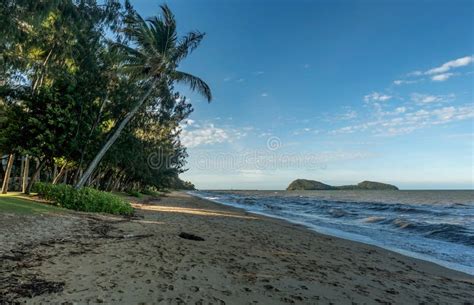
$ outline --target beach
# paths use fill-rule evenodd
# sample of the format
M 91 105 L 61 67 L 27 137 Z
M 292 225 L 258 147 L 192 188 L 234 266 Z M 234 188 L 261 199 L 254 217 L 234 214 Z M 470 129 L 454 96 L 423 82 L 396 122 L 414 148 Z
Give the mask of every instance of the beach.
M 173 192 L 163 197 L 135 201 L 136 215 L 132 218 L 64 211 L 60 213 L 36 215 L 0 214 L 1 246 L 0 297 L 4 303 L 43 304 L 47 302 L 59 304 L 334 304 L 470 304 L 474 298 L 474 277 L 460 272 L 373 246 L 317 233 L 286 221 L 249 213 L 243 210 L 218 204 L 180 192 Z

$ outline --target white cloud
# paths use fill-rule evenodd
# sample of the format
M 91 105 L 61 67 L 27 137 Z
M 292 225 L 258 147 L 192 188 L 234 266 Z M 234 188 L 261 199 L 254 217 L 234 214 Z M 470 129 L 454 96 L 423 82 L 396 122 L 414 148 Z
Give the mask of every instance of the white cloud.
M 261 75 L 265 73 L 264 71 L 257 71 L 253 73 L 257 76 Z
M 474 62 L 474 56 L 467 56 L 453 60 L 447 62 L 438 67 L 429 70 L 424 73 L 428 75 L 429 75 L 445 73 L 454 68 L 456 68 L 468 65 Z
M 309 69 L 311 66 L 311 65 L 307 63 L 303 65 L 304 70 L 305 69 Z
M 407 77 L 418 77 L 424 75 L 429 76 L 432 81 L 438 82 L 442 82 L 447 80 L 456 74 L 448 71 L 454 70 L 453 69 L 469 65 L 474 62 L 474 55 L 471 55 L 452 60 L 445 63 L 440 66 L 427 70 L 423 72 L 418 70 L 419 71 L 414 71 L 407 74 Z M 412 80 L 398 79 L 393 81 L 394 85 L 410 84 L 422 81 L 423 77 L 418 79 L 410 79 Z
M 442 74 L 438 74 L 431 77 L 431 78 L 433 81 L 437 81 L 440 82 L 445 81 L 450 78 L 450 77 L 454 75 L 453 73 L 444 73 Z
M 416 93 L 412 93 L 411 96 L 411 101 L 421 105 L 422 104 L 438 103 L 451 101 L 455 98 L 455 94 L 443 95 L 432 95 Z
M 184 146 L 191 148 L 203 145 L 209 145 L 221 143 L 230 143 L 239 138 L 246 136 L 246 133 L 235 129 L 225 128 L 220 128 L 213 125 L 215 124 L 207 124 L 200 128 L 195 128 L 191 130 L 188 130 L 188 126 L 184 126 L 181 133 L 181 141 Z M 198 124 L 193 126 L 199 126 Z
M 225 82 L 231 81 L 233 79 L 230 77 L 226 77 L 222 80 Z
M 268 95 L 269 94 L 265 92 L 260 95 L 263 97 L 267 97 Z
M 319 134 L 320 132 L 320 130 L 309 128 L 303 128 L 292 131 L 294 132 L 291 134 L 295 136 L 299 135 L 311 133 L 314 134 Z
M 430 103 L 437 102 L 441 101 L 441 98 L 438 96 L 422 94 L 417 93 L 413 93 L 411 96 L 411 100 L 416 103 L 421 104 L 425 104 Z
M 345 106 L 341 111 L 341 113 L 333 114 L 328 114 L 328 116 L 326 120 L 331 122 L 336 121 L 345 121 L 352 120 L 358 117 L 358 112 L 352 109 L 353 108 L 349 106 Z M 307 123 L 310 121 L 306 122 Z
M 364 96 L 364 101 L 367 102 L 381 101 L 382 102 L 390 100 L 392 97 L 392 96 L 376 92 L 374 92 L 370 94 Z
M 405 108 L 407 107 L 397 107 L 394 112 L 397 114 L 401 113 L 405 113 L 407 109 Z
M 421 71 L 413 71 L 409 73 L 406 75 L 410 77 L 413 76 L 420 76 L 424 73 Z
M 412 84 L 420 82 L 422 79 L 418 80 L 395 80 L 392 82 L 396 85 L 411 84 Z
M 348 120 L 356 118 L 358 114 L 357 113 L 355 110 L 348 110 L 347 112 L 341 115 L 341 119 L 346 120 Z
M 455 106 L 437 108 L 432 110 L 420 109 L 414 111 L 408 112 L 400 107 L 396 108 L 391 114 L 398 112 L 398 114 L 394 116 L 385 116 L 377 120 L 367 122 L 355 125 L 343 127 L 329 132 L 332 134 L 351 134 L 357 132 L 362 132 L 366 131 L 378 136 L 391 136 L 407 134 L 419 129 L 426 128 L 432 126 L 470 119 L 474 119 L 474 106 L 470 105 L 465 106 L 453 107 Z
M 272 136 L 272 133 L 268 132 L 263 132 L 259 134 L 258 137 L 267 137 Z

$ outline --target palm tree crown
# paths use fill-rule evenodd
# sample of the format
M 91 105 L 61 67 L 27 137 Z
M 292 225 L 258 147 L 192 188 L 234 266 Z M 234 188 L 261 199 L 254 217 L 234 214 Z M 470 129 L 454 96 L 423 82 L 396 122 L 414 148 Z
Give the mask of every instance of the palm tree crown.
M 178 38 L 175 17 L 166 5 L 161 6 L 162 14 L 158 17 L 154 17 L 144 20 L 135 10 L 130 10 L 125 19 L 125 25 L 124 32 L 131 43 L 133 47 L 122 44 L 118 45 L 126 54 L 124 62 L 124 68 L 132 77 L 141 78 L 145 80 L 186 83 L 193 90 L 204 96 L 210 102 L 212 98 L 211 90 L 208 85 L 200 78 L 185 72 L 177 70 L 179 63 L 196 48 L 198 47 L 205 34 L 197 31 L 189 33 L 182 38 Z

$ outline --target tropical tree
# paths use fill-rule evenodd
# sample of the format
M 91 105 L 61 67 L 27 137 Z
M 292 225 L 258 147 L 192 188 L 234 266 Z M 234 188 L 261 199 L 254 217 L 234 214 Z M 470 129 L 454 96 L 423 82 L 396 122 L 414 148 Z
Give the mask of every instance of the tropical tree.
M 201 79 L 188 73 L 177 70 L 179 63 L 195 49 L 197 48 L 204 37 L 204 33 L 192 32 L 181 38 L 178 37 L 175 17 L 166 5 L 161 6 L 162 13 L 160 17 L 153 17 L 145 20 L 132 8 L 128 1 L 126 1 L 127 14 L 124 21 L 125 25 L 123 31 L 128 43 L 117 43 L 113 45 L 124 53 L 123 67 L 127 74 L 130 81 L 139 82 L 144 92 L 129 112 L 123 117 L 89 165 L 77 183 L 76 188 L 82 187 L 89 179 L 106 153 L 119 137 L 125 127 L 147 101 L 153 100 L 157 103 L 161 102 L 160 95 L 175 82 L 184 83 L 205 97 L 210 102 L 212 98 L 211 91 L 208 85 Z
M 187 154 L 179 139 L 181 122 L 192 112 L 192 105 L 172 86 L 176 82 L 184 83 L 211 100 L 211 94 L 208 86 L 200 79 L 176 69 L 180 62 L 199 45 L 204 35 L 196 31 L 178 39 L 174 17 L 166 6 L 162 7 L 162 16 L 145 20 L 138 15 L 127 1 L 123 7 L 118 0 L 52 0 L 46 1 L 24 0 L 0 0 L 0 153 L 6 168 L 0 166 L 0 177 L 4 191 L 13 178 L 23 175 L 22 183 L 10 183 L 14 188 L 29 192 L 36 178 L 55 183 L 77 184 L 81 176 L 90 186 L 108 190 L 151 190 L 162 187 L 186 186 L 177 176 L 184 171 Z M 91 171 L 83 176 L 83 167 L 88 164 Z M 15 162 L 21 159 L 33 161 L 30 167 L 27 162 Z M 168 165 L 164 167 L 155 166 L 162 163 Z
M 27 194 L 31 189 L 32 185 L 40 170 L 47 164 L 52 164 L 53 158 L 63 157 L 75 159 L 87 145 L 84 145 L 85 139 L 98 135 L 96 120 L 102 104 L 106 99 L 104 93 L 108 83 L 103 81 L 109 76 L 110 71 L 107 51 L 103 48 L 105 41 L 104 32 L 113 29 L 120 18 L 118 0 L 108 0 L 100 4 L 94 0 L 72 1 L 45 1 L 36 1 L 26 0 L 16 1 L 10 0 L 0 5 L 1 23 L 12 25 L 0 28 L 0 79 L 6 81 L 0 82 L 0 101 L 4 106 L 7 119 L 0 133 L 0 149 L 4 152 L 18 152 L 23 155 L 28 154 L 40 160 L 39 165 L 34 171 L 26 189 Z M 25 11 L 32 11 L 36 18 L 29 18 Z M 7 15 L 9 9 L 12 15 Z

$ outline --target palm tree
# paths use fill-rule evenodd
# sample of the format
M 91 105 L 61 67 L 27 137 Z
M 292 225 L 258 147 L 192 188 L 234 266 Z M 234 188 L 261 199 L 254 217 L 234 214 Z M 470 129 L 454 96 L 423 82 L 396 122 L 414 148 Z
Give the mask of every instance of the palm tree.
M 179 40 L 177 33 L 175 17 L 166 5 L 161 6 L 162 13 L 160 17 L 153 17 L 145 20 L 128 5 L 128 14 L 125 20 L 124 34 L 130 39 L 132 47 L 125 44 L 114 44 L 125 53 L 124 68 L 129 75 L 131 80 L 139 81 L 145 90 L 144 94 L 118 125 L 83 174 L 76 185 L 76 189 L 82 187 L 92 174 L 105 154 L 117 139 L 124 128 L 148 99 L 159 94 L 159 90 L 168 85 L 177 82 L 186 84 L 193 90 L 201 94 L 210 102 L 212 98 L 211 90 L 205 82 L 196 76 L 177 70 L 179 63 L 197 47 L 205 36 L 201 32 L 191 32 Z

